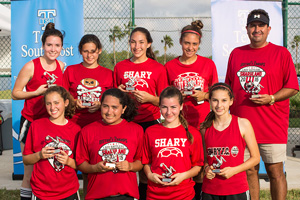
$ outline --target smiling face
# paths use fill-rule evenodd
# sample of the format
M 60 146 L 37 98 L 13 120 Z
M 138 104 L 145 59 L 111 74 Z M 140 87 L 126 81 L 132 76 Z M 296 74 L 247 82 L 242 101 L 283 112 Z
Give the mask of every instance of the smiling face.
M 115 125 L 120 123 L 122 120 L 122 118 L 121 117 L 124 112 L 126 108 L 126 105 L 123 109 L 122 103 L 121 105 L 119 99 L 113 96 L 109 95 L 108 95 L 106 96 L 105 96 L 101 104 L 101 113 L 104 123 L 111 125 Z
M 54 60 L 59 56 L 62 49 L 62 41 L 60 37 L 51 35 L 47 37 L 45 41 L 45 44 L 42 46 L 44 51 L 44 57 L 49 60 Z
M 148 43 L 147 39 L 145 34 L 139 31 L 133 33 L 130 39 L 130 43 L 131 51 L 133 55 L 133 59 L 136 60 L 143 61 L 147 59 L 146 53 L 148 48 L 151 46 L 151 43 Z
M 64 119 L 65 118 L 64 113 L 65 115 L 65 109 L 67 105 L 68 107 L 69 102 L 68 98 L 65 102 L 64 100 L 61 96 L 61 95 L 56 92 L 52 92 L 48 94 L 47 94 L 45 98 L 45 102 L 46 108 L 47 111 L 50 116 L 50 119 L 51 121 Z
M 165 118 L 164 125 L 167 127 L 174 127 L 180 124 L 179 116 L 180 112 L 182 109 L 182 105 L 180 105 L 178 97 L 174 96 L 176 97 L 165 98 L 161 99 L 160 108 L 161 113 L 164 118 Z
M 84 66 L 89 68 L 90 67 L 97 67 L 98 65 L 98 60 L 99 56 L 101 53 L 101 49 L 98 49 L 94 43 L 92 42 L 88 42 L 90 43 L 85 43 L 82 47 L 81 54 L 83 58 L 83 64 Z
M 182 47 L 182 53 L 183 51 L 182 57 L 186 59 L 192 58 L 195 57 L 198 50 L 200 44 L 200 40 L 199 36 L 193 33 L 186 33 L 180 42 L 180 43 Z
M 267 45 L 267 38 L 271 29 L 271 27 L 264 23 L 256 21 L 255 21 L 253 22 L 252 22 L 246 26 L 247 33 L 251 43 L 251 47 L 255 48 L 259 48 L 263 47 Z
M 221 116 L 229 113 L 229 108 L 233 103 L 233 99 L 230 99 L 230 97 L 227 90 L 219 89 L 212 91 L 212 95 L 209 101 L 210 103 L 211 108 L 215 114 L 217 116 Z

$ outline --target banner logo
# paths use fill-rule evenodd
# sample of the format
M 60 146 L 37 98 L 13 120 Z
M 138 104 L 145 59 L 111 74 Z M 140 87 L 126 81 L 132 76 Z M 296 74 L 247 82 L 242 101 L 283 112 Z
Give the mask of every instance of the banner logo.
M 44 31 L 46 27 L 47 24 L 51 22 L 54 23 L 55 21 L 54 22 L 54 17 L 56 17 L 56 10 L 54 9 L 50 9 L 52 10 L 46 9 L 48 10 L 38 10 L 38 17 L 40 17 L 39 22 L 40 25 L 42 25 L 42 30 Z

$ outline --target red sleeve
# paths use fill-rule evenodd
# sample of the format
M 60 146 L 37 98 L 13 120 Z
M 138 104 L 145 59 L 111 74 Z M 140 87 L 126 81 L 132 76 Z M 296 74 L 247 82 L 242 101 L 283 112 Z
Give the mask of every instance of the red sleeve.
M 203 150 L 202 139 L 198 130 L 194 129 L 190 131 L 193 134 L 194 140 L 190 150 L 191 154 L 191 161 L 192 167 L 197 166 L 203 166 L 204 164 L 204 154 Z
M 168 88 L 169 83 L 168 85 L 168 78 L 166 70 L 166 68 L 162 66 L 161 69 L 162 67 L 161 73 L 160 73 L 158 78 L 157 81 L 157 86 L 156 90 L 157 96 L 159 96 L 163 89 L 164 90 L 167 86 Z
M 283 86 L 284 88 L 288 88 L 295 89 L 299 91 L 299 86 L 298 82 L 297 75 L 294 63 L 291 56 L 290 52 L 285 49 L 285 53 L 283 53 L 283 58 L 281 59 L 283 63 L 282 62 L 282 66 L 284 66 L 284 75 Z
M 149 138 L 147 130 L 146 131 L 144 138 L 143 153 L 142 160 L 142 164 L 147 164 L 152 163 L 151 158 L 150 146 L 149 142 Z
M 119 86 L 118 82 L 118 78 L 117 73 L 118 75 L 118 71 L 117 68 L 118 70 L 117 64 L 114 69 L 113 76 L 113 87 L 116 88 Z
M 232 82 L 231 77 L 230 78 L 231 74 L 232 64 L 231 65 L 232 56 L 233 52 L 231 52 L 228 62 L 226 75 L 225 79 L 225 83 L 231 86 Z
M 33 143 L 34 145 L 33 138 L 34 138 L 33 135 L 34 124 L 31 124 L 29 129 L 28 132 L 25 145 L 23 153 L 23 155 L 27 155 L 35 153 L 33 149 Z
M 63 87 L 68 91 L 69 91 L 70 85 L 69 76 L 69 72 L 68 67 L 67 67 L 63 74 Z
M 76 164 L 79 165 L 81 164 L 85 161 L 89 162 L 89 154 L 88 149 L 87 138 L 83 136 L 87 136 L 88 135 L 85 130 L 86 129 L 82 129 L 79 135 L 76 150 Z
M 134 155 L 133 161 L 140 160 L 140 161 L 142 160 L 143 150 L 143 134 L 144 136 L 143 128 L 139 126 L 138 129 L 138 144 L 135 156 Z

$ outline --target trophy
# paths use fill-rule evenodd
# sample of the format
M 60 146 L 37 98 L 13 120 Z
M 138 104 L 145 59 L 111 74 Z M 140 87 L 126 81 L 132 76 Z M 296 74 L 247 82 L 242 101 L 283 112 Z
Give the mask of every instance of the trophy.
M 196 86 L 195 85 L 194 90 L 198 90 L 201 91 L 202 90 L 200 86 Z M 204 102 L 204 100 L 200 101 L 197 101 L 198 106 L 199 104 L 203 104 Z
M 258 94 L 261 90 L 261 86 L 263 89 L 263 86 L 258 83 L 259 84 L 256 84 L 251 81 L 250 81 L 246 83 L 245 82 L 245 87 L 248 93 L 252 93 L 251 98 L 258 98 L 261 96 Z
M 55 79 L 59 77 L 55 76 L 55 74 L 51 74 L 46 71 L 45 71 L 43 75 L 46 76 L 47 80 L 46 83 L 47 81 L 48 88 L 53 87 L 51 86 L 55 86 L 57 85 L 53 83 L 57 80 Z
M 220 167 L 223 163 L 223 161 L 227 162 L 226 161 L 221 155 L 219 160 L 216 155 L 210 155 L 210 157 L 213 157 L 214 156 L 217 162 L 218 163 L 213 163 L 212 165 L 214 169 L 211 171 L 214 173 L 220 173 Z
M 116 164 L 115 163 L 119 161 L 117 151 L 115 151 L 115 154 L 112 148 L 110 147 L 109 146 L 109 151 L 112 153 L 108 155 L 105 157 L 105 166 L 111 167 L 112 168 L 116 168 Z
M 125 83 L 126 87 L 126 90 L 129 91 L 135 90 L 135 87 L 134 86 L 136 82 L 136 79 L 133 77 L 129 77 L 129 78 L 128 82 Z
M 189 81 L 188 79 L 184 77 L 182 80 L 186 81 L 184 87 L 184 94 L 188 95 L 192 95 L 193 94 L 194 86 L 195 85 L 194 81 Z
M 169 178 L 172 176 L 173 172 L 177 172 L 176 171 L 171 165 L 169 168 L 163 163 L 162 164 L 161 162 L 160 167 L 164 168 L 163 167 L 165 168 L 165 173 L 162 173 L 162 176 L 164 176 L 164 178 L 162 178 L 162 182 L 171 182 L 172 180 L 172 178 Z

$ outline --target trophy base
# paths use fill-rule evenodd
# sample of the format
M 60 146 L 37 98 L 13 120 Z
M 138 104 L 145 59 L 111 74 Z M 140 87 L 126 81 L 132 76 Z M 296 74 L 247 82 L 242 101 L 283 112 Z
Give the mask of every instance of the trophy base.
M 258 95 L 252 95 L 251 98 L 259 98 L 261 96 L 257 94 Z
M 162 178 L 162 182 L 168 182 L 168 183 L 172 181 L 172 178 Z
M 199 104 L 203 104 L 205 102 L 203 101 L 197 101 L 198 106 Z
M 87 102 L 83 102 L 82 105 L 85 106 L 91 106 L 92 104 Z
M 192 95 L 193 93 L 193 91 L 184 91 L 184 94 L 187 95 Z
M 105 163 L 105 167 L 106 166 L 113 168 L 116 168 L 116 164 L 114 163 Z
M 133 87 L 126 87 L 127 92 L 128 91 L 132 91 L 136 89 Z
M 60 149 L 55 149 L 53 153 L 54 154 L 60 153 Z
M 55 84 L 50 84 L 49 83 L 48 88 L 55 86 L 58 86 Z
M 220 169 L 213 169 L 212 172 L 215 173 L 220 173 Z

